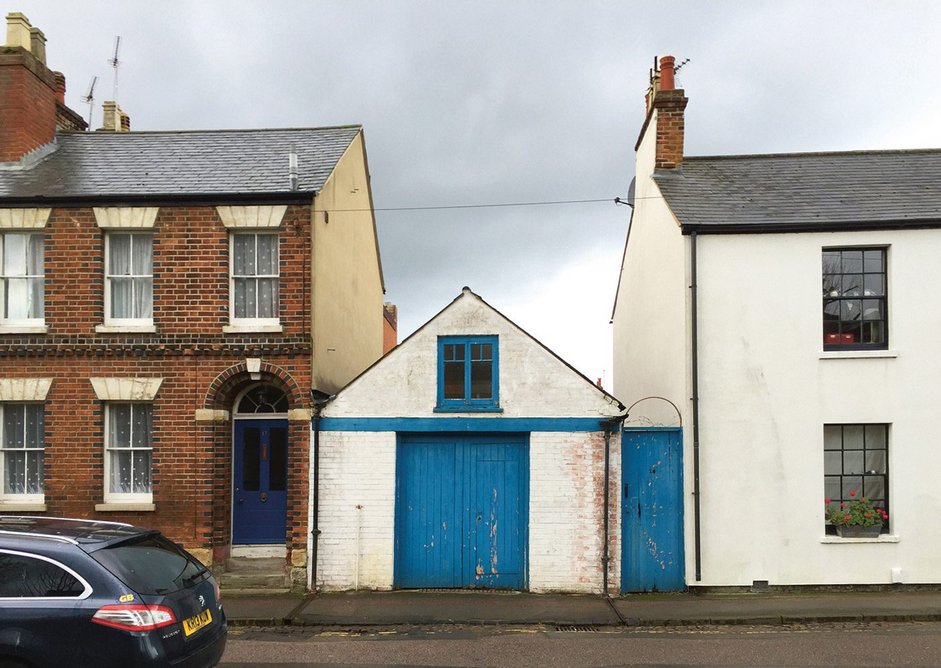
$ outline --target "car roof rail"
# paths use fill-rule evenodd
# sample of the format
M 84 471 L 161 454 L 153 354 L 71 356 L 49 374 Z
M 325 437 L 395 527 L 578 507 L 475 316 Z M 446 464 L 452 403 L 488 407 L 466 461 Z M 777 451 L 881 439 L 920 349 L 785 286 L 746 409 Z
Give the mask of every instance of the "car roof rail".
M 0 529 L 0 534 L 9 535 L 20 537 L 29 537 L 44 538 L 69 543 L 75 545 L 79 545 L 78 541 L 74 539 L 65 536 L 49 534 L 28 532 L 4 530 L 5 529 Z

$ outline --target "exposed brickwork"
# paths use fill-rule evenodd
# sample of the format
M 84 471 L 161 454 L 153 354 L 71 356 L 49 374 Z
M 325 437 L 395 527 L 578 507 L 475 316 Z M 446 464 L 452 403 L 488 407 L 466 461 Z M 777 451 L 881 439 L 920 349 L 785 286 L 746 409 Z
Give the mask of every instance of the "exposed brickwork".
M 53 141 L 56 127 L 56 82 L 53 73 L 23 48 L 2 47 L 0 51 L 0 163 L 18 161 L 23 155 Z
M 45 230 L 46 334 L 0 334 L 0 376 L 54 379 L 46 403 L 45 500 L 49 515 L 99 518 L 155 526 L 190 548 L 211 549 L 219 562 L 227 556 L 230 540 L 233 421 L 196 421 L 196 410 L 205 408 L 232 412 L 235 399 L 249 386 L 262 380 L 286 391 L 291 409 L 308 409 L 311 380 L 310 351 L 310 207 L 291 205 L 279 230 L 280 258 L 280 334 L 222 333 L 229 320 L 229 234 L 213 207 L 161 207 L 154 228 L 154 333 L 96 333 L 104 318 L 104 236 L 90 208 L 54 208 Z M 153 488 L 154 512 L 96 512 L 95 505 L 104 502 L 104 408 L 88 379 L 92 377 L 160 377 L 164 379 L 153 405 Z M 288 532 L 285 541 L 289 551 L 306 548 L 310 422 L 299 419 L 289 422 Z M 245 358 L 261 358 L 261 368 L 252 378 Z
M 660 90 L 654 100 L 653 106 L 657 111 L 656 136 L 656 149 L 655 166 L 659 169 L 673 169 L 680 165 L 683 159 L 685 130 L 684 111 L 688 101 L 683 90 Z

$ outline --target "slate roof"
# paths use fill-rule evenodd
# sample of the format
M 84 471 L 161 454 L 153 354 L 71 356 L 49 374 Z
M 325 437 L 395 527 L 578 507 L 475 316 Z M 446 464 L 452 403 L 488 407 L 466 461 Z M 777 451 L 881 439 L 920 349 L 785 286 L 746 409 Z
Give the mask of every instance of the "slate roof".
M 653 177 L 685 231 L 715 232 L 756 231 L 796 231 L 925 226 L 941 226 L 941 150 L 894 150 L 829 153 L 807 153 L 706 157 L 685 157 L 679 170 L 658 170 Z
M 107 133 L 102 132 L 58 133 L 55 150 L 37 164 L 23 169 L 0 169 L 0 199 L 29 200 L 33 198 L 69 199 L 122 197 L 143 198 L 165 195 L 203 197 L 225 194 L 267 196 L 290 192 L 289 155 L 292 149 L 298 154 L 298 191 L 311 194 L 321 189 L 344 152 L 361 130 L 361 125 L 325 128 Z

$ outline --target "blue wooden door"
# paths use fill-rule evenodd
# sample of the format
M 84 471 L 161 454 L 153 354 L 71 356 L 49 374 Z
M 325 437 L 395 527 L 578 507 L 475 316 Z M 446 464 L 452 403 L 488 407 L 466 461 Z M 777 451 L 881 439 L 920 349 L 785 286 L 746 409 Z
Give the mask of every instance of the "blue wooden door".
M 286 539 L 288 424 L 283 420 L 244 420 L 235 422 L 233 498 L 233 544 L 283 544 Z
M 524 589 L 526 585 L 526 557 L 528 542 L 528 451 L 526 435 L 489 436 L 403 435 L 399 440 L 397 456 L 396 508 L 394 581 L 397 588 L 471 588 Z
M 683 510 L 682 431 L 677 428 L 626 428 L 622 434 L 622 571 L 621 588 L 623 592 L 670 591 L 681 591 L 685 589 Z

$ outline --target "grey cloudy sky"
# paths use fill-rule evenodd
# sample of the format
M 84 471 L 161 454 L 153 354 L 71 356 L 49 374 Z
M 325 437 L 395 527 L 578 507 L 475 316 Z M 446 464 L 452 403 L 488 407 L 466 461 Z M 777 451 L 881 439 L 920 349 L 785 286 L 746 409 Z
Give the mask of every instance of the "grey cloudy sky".
M 388 299 L 399 306 L 401 339 L 441 309 L 467 285 L 583 372 L 611 384 L 609 320 L 630 210 L 612 201 L 625 194 L 633 174 L 634 143 L 643 120 L 643 96 L 654 55 L 672 54 L 688 62 L 676 77 L 688 95 L 686 153 L 699 155 L 891 148 L 941 147 L 939 64 L 941 60 L 941 2 L 648 1 L 496 2 L 164 0 L 157 2 L 3 0 L 4 13 L 22 11 L 47 37 L 48 64 L 66 74 L 68 106 L 88 116 L 82 98 L 93 75 L 97 75 L 95 127 L 101 122 L 100 102 L 112 97 L 113 76 L 108 63 L 117 34 L 121 36 L 118 100 L 137 130 L 286 127 L 362 124 L 365 128 Z M 425 207 L 588 199 L 605 202 L 560 205 L 394 210 Z

